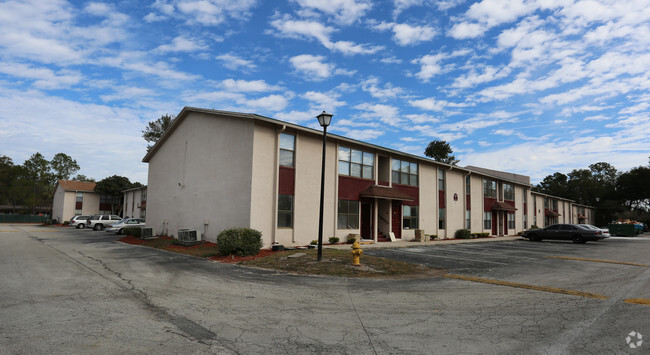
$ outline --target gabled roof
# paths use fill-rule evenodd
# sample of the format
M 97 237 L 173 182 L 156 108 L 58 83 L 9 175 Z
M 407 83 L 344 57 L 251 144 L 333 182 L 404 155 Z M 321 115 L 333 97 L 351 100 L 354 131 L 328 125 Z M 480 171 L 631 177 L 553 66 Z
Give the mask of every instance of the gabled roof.
M 92 182 L 74 181 L 64 180 L 60 180 L 56 183 L 60 186 L 66 191 L 75 191 L 94 192 L 95 187 L 96 183 Z

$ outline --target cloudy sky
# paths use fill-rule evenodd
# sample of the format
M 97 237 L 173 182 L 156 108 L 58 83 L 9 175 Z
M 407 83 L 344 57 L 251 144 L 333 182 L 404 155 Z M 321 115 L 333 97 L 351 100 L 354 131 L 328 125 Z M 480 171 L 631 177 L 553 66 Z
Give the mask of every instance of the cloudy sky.
M 147 165 L 141 162 L 147 146 L 140 134 L 148 122 L 190 106 L 255 113 L 316 128 L 315 116 L 323 110 L 335 114 L 330 132 L 419 155 L 433 138 L 449 141 L 462 166 L 473 165 L 530 175 L 534 183 L 555 171 L 567 172 L 604 160 L 620 170 L 647 164 L 650 153 L 650 0 L 484 0 L 479 2 L 459 0 L 281 0 L 126 0 L 107 2 L 48 0 L 0 1 L 0 155 L 10 156 L 18 165 L 38 151 L 50 159 L 59 151 L 76 158 L 83 174 L 98 180 L 116 173 L 146 184 Z

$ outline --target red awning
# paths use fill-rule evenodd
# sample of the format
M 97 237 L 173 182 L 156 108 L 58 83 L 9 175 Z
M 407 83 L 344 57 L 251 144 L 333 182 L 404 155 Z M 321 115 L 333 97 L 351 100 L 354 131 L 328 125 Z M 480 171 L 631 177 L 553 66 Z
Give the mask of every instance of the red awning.
M 504 202 L 499 201 L 495 201 L 492 207 L 492 210 L 497 210 L 512 211 L 516 211 L 517 209 L 511 205 Z
M 415 201 L 412 197 L 405 193 L 397 189 L 391 187 L 376 185 L 372 185 L 360 193 L 360 197 L 364 197 L 379 198 L 392 200 L 411 201 Z
M 578 214 L 577 218 L 580 219 L 586 219 L 588 218 L 584 215 Z
M 545 208 L 545 213 L 547 216 L 558 217 L 562 215 L 557 212 L 552 210 L 546 209 Z

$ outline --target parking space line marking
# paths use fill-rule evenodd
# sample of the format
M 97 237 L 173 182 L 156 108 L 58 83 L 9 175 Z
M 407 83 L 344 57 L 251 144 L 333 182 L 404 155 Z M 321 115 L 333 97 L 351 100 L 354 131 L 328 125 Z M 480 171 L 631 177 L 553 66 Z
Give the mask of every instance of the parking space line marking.
M 400 253 L 416 254 L 419 256 L 423 256 L 430 259 L 433 258 L 443 258 L 456 260 L 460 260 L 474 262 L 493 264 L 500 265 L 509 265 L 506 263 L 480 260 L 472 259 L 461 258 L 448 256 L 436 255 L 431 255 L 424 253 L 415 252 L 398 249 L 394 251 Z
M 644 264 L 627 262 L 615 261 L 607 260 L 589 259 L 572 257 L 554 256 L 547 256 L 547 258 L 563 259 L 568 260 L 584 261 L 593 262 L 609 263 L 616 264 L 635 266 L 644 267 L 648 267 L 648 265 Z
M 625 299 L 624 301 L 625 303 L 636 304 L 646 305 L 650 305 L 650 299 L 640 298 L 636 298 L 634 299 Z
M 596 299 L 606 300 L 610 298 L 607 296 L 591 293 L 580 291 L 565 289 L 542 286 L 532 285 L 498 280 L 483 278 L 461 275 L 447 274 L 442 277 L 448 278 L 496 285 L 527 289 L 545 292 L 557 293 Z

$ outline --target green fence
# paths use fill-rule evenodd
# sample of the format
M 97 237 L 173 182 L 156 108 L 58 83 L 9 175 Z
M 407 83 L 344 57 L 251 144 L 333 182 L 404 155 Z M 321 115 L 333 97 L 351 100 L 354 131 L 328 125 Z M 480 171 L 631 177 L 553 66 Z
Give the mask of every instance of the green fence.
M 45 223 L 49 219 L 48 215 L 39 216 L 37 215 L 4 215 L 0 214 L 0 223 Z

